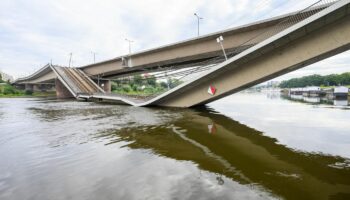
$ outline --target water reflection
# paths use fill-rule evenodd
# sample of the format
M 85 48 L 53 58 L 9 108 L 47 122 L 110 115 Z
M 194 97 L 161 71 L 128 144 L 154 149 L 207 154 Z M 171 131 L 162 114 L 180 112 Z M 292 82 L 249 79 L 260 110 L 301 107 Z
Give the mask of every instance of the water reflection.
M 24 100 L 14 100 L 8 101 L 0 100 L 0 111 L 3 115 L 0 122 L 0 156 L 5 162 L 0 162 L 0 200 L 13 199 L 273 199 L 277 198 L 292 199 L 350 199 L 350 160 L 342 157 L 302 151 L 297 151 L 280 144 L 277 139 L 265 136 L 260 132 L 205 107 L 194 110 L 188 109 L 172 109 L 138 108 L 126 106 L 99 104 L 91 102 Z M 276 96 L 270 96 L 277 100 Z
M 349 104 L 348 100 L 334 100 L 334 105 L 337 106 L 348 106 Z
M 6 101 L 5 106 L 0 108 L 6 114 L 0 121 L 0 157 L 6 161 L 0 163 L 0 200 L 19 199 L 152 199 L 267 199 L 273 199 L 274 195 L 257 186 L 240 183 L 219 173 L 200 169 L 197 163 L 160 155 L 144 148 L 131 148 L 127 146 L 134 141 L 112 134 L 119 130 L 124 131 L 143 128 L 145 133 L 166 125 L 182 117 L 182 112 L 175 110 L 140 108 L 125 106 L 97 104 L 85 102 L 55 101 L 51 102 L 26 100 Z M 164 136 L 176 138 L 180 141 L 184 140 L 173 134 Z M 156 143 L 157 138 L 150 135 Z M 129 137 L 136 137 L 132 133 Z
M 198 164 L 201 169 L 228 177 L 242 184 L 260 185 L 276 195 L 289 199 L 313 199 L 338 198 L 345 196 L 350 197 L 350 174 L 349 167 L 350 161 L 343 158 L 317 154 L 297 152 L 276 143 L 275 139 L 264 136 L 257 131 L 216 113 L 210 113 L 206 110 L 188 111 L 181 111 L 182 117 L 169 123 L 155 126 L 144 126 L 119 130 L 109 136 L 113 135 L 120 140 L 131 142 L 126 147 L 134 149 L 151 149 L 153 153 L 174 159 L 190 161 Z M 218 184 L 224 184 L 220 176 L 217 176 Z M 110 141 L 109 145 L 114 144 Z
M 303 97 L 303 101 L 309 103 L 320 103 L 321 102 L 321 98 L 317 97 Z
M 292 100 L 296 101 L 309 103 L 316 104 L 325 104 L 337 106 L 346 106 L 350 105 L 348 99 L 331 99 L 324 97 L 323 98 L 317 97 L 306 97 L 302 95 L 282 95 L 283 98 Z

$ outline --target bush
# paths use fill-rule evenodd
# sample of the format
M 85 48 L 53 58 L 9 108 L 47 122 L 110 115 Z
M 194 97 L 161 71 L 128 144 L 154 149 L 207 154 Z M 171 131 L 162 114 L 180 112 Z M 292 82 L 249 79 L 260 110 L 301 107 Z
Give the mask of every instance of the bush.
M 111 90 L 113 91 L 118 89 L 118 84 L 114 82 L 111 82 Z
M 168 88 L 168 84 L 165 82 L 160 82 L 161 87 L 168 89 L 166 88 Z
M 143 82 L 142 76 L 140 75 L 135 75 L 133 78 L 133 82 L 138 85 L 141 85 Z
M 4 95 L 14 94 L 17 92 L 15 90 L 12 86 L 8 85 L 4 87 L 3 92 Z
M 137 85 L 133 85 L 132 88 L 133 91 L 137 91 L 138 88 Z
M 25 90 L 25 95 L 32 95 L 33 93 L 33 91 L 31 90 Z
M 147 80 L 147 84 L 152 86 L 155 87 L 157 86 L 156 78 L 154 76 L 150 76 Z
M 126 93 L 130 92 L 131 88 L 130 86 L 126 85 L 125 84 L 122 88 L 124 92 L 128 92 Z

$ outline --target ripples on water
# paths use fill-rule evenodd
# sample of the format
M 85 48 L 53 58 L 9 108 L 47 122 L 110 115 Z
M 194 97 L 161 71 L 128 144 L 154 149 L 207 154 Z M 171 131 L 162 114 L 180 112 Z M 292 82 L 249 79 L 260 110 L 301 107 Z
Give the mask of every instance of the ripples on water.
M 296 104 L 279 98 L 272 100 L 263 95 L 252 96 L 240 94 L 210 105 L 213 109 L 205 108 L 195 109 L 168 109 L 144 108 L 83 102 L 36 99 L 0 99 L 0 199 L 176 199 L 328 199 L 350 199 L 350 161 L 347 157 L 350 142 L 349 127 L 345 122 L 350 112 L 338 109 L 318 108 L 303 104 Z M 332 116 L 341 122 L 335 123 L 330 117 L 326 118 L 322 113 L 332 111 Z M 335 150 L 328 149 L 325 135 L 336 137 L 328 142 Z M 302 124 L 296 116 L 298 112 L 304 116 L 300 119 L 308 120 Z M 214 108 L 239 121 L 235 121 L 213 110 Z M 309 120 L 304 117 L 315 114 L 322 115 Z M 314 127 L 317 121 L 325 131 Z M 276 112 L 283 107 L 285 112 Z M 323 125 L 327 119 L 330 124 Z M 305 140 L 309 144 L 310 148 L 305 145 Z M 296 137 L 292 139 L 293 132 Z M 241 123 L 248 124 L 251 128 Z

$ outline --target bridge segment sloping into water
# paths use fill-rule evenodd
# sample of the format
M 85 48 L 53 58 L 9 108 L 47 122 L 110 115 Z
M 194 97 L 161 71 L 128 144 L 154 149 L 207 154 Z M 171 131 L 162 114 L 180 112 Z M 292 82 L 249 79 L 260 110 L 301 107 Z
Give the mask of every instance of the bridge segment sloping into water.
M 57 76 L 57 77 L 60 81 L 69 91 L 74 97 L 79 98 L 89 98 L 92 94 L 97 93 L 101 93 L 103 94 L 104 92 L 94 81 L 83 72 L 79 69 L 75 68 L 65 67 L 50 65 L 50 67 L 54 72 Z

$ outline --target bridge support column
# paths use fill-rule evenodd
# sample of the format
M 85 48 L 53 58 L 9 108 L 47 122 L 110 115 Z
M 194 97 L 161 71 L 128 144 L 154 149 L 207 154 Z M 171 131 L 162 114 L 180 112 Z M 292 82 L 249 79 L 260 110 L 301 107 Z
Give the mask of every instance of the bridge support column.
M 34 91 L 34 85 L 32 84 L 25 84 L 25 88 L 23 88 L 27 91 Z
M 105 92 L 110 93 L 111 91 L 111 81 L 109 80 L 100 80 L 99 85 Z
M 57 98 L 63 99 L 68 98 L 72 98 L 74 97 L 66 87 L 62 84 L 60 80 L 56 79 L 55 82 L 56 94 Z
M 54 85 L 52 84 L 26 84 L 22 86 L 19 86 L 21 85 L 16 86 L 16 88 L 24 90 L 26 90 L 34 92 L 40 92 L 55 91 Z
M 38 85 L 39 90 L 42 92 L 51 92 L 55 91 L 55 85 L 53 84 L 40 84 L 42 85 Z
M 33 84 L 33 92 L 36 91 L 41 91 L 41 90 L 39 86 L 40 85 L 35 84 L 34 86 Z

